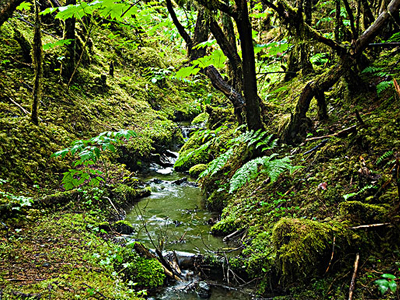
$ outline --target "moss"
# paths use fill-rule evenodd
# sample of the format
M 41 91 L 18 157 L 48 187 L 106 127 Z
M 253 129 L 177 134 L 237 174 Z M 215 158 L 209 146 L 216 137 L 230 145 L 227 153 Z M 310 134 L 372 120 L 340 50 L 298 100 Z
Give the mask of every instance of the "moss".
M 359 224 L 367 224 L 375 222 L 384 222 L 388 220 L 388 212 L 389 212 L 388 208 L 382 206 L 371 204 L 363 203 L 359 201 L 349 201 L 345 202 L 341 202 L 339 206 L 340 214 L 345 217 L 352 222 Z
M 122 248 L 119 252 L 120 259 L 115 262 L 115 270 L 122 270 L 125 278 L 125 280 L 131 280 L 137 284 L 141 288 L 155 288 L 159 286 L 163 285 L 165 277 L 164 270 L 160 262 L 156 259 L 149 259 L 141 257 L 134 251 L 132 245 Z
M 149 188 L 140 189 L 123 184 L 120 184 L 111 190 L 112 199 L 113 199 L 115 204 L 119 204 L 121 206 L 125 206 L 133 202 L 140 197 L 142 197 L 147 196 L 151 194 L 151 189 Z
M 198 177 L 203 171 L 207 169 L 207 165 L 205 164 L 197 164 L 189 169 L 189 175 L 194 178 L 198 178 Z
M 200 114 L 192 120 L 191 124 L 196 125 L 194 124 L 199 124 L 204 123 L 208 120 L 209 116 L 208 113 L 204 112 Z
M 233 113 L 233 109 L 228 108 L 214 107 L 207 105 L 206 108 L 206 113 L 209 115 L 207 125 L 210 129 L 215 129 L 227 122 L 235 122 L 235 117 Z
M 123 234 L 131 234 L 135 231 L 133 226 L 132 225 L 132 224 L 125 220 L 119 220 L 113 224 L 113 227 L 115 230 L 116 231 Z
M 180 171 L 186 171 L 190 169 L 192 167 L 199 164 L 204 164 L 208 162 L 209 160 L 209 149 L 205 148 L 206 149 L 200 149 L 196 148 L 198 149 L 188 149 L 185 151 L 179 153 L 179 158 L 176 162 L 174 168 L 175 166 L 175 170 Z
M 285 282 L 290 282 L 296 280 L 306 280 L 311 276 L 319 275 L 325 269 L 328 264 L 331 248 L 330 244 L 333 238 L 334 228 L 327 224 L 315 221 L 286 218 L 283 218 L 276 223 L 272 231 L 272 235 L 271 239 L 275 254 L 277 267 Z

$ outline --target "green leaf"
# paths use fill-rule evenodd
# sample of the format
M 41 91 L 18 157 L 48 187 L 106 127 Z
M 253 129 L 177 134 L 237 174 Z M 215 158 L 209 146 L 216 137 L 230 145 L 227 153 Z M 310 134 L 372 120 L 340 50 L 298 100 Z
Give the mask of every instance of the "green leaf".
M 210 177 L 211 177 L 224 167 L 227 161 L 229 160 L 233 153 L 233 148 L 230 148 L 230 149 L 212 161 L 206 170 L 205 170 L 199 175 L 199 179 L 200 179 L 208 175 Z
M 52 43 L 48 43 L 43 45 L 43 50 L 46 50 L 54 48 L 61 46 L 68 45 L 74 40 L 72 39 L 68 39 L 64 40 L 60 40 Z
M 397 277 L 392 274 L 384 273 L 386 274 L 384 274 L 381 276 L 382 278 L 391 279 L 397 279 L 395 278 Z
M 188 77 L 192 75 L 196 75 L 200 70 L 201 69 L 194 66 L 189 66 L 191 67 L 185 67 L 180 69 L 175 75 L 176 78 L 183 78 Z
M 32 5 L 31 3 L 26 2 L 22 2 L 16 9 L 20 11 L 24 10 L 29 11 Z
M 389 282 L 385 279 L 377 279 L 379 280 L 375 280 L 375 282 L 378 286 L 378 288 L 382 295 L 384 295 L 387 291 L 389 288 Z
M 388 285 L 390 289 L 393 293 L 395 293 L 397 288 L 397 284 L 396 281 L 392 280 L 391 282 L 390 280 Z

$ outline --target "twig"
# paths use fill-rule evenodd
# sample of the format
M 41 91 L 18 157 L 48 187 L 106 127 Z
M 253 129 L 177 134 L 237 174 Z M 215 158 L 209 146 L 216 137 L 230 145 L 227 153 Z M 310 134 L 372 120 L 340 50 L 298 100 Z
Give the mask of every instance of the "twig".
M 8 98 L 10 101 L 12 103 L 18 107 L 21 111 L 27 115 L 29 115 L 29 112 L 16 102 L 11 98 L 9 96 Z
M 112 201 L 109 197 L 103 197 L 105 198 L 109 201 L 112 206 L 117 213 L 118 216 L 120 216 L 120 213 L 115 206 Z
M 375 224 L 361 225 L 358 226 L 352 227 L 351 228 L 349 228 L 354 230 L 354 229 L 371 228 L 385 226 L 391 225 L 391 223 L 379 223 Z
M 352 125 L 354 126 L 349 127 L 338 132 L 333 134 L 318 137 L 314 137 L 306 139 L 305 142 L 311 141 L 318 140 L 326 138 L 335 137 L 344 137 L 348 135 L 349 133 L 356 132 L 356 125 Z
M 355 287 L 355 283 L 357 272 L 359 261 L 360 256 L 358 252 L 356 255 L 356 258 L 354 264 L 354 270 L 351 281 L 349 291 L 349 296 L 348 300 L 352 300 L 353 294 Z
M 335 247 L 335 235 L 333 238 L 332 248 L 332 252 L 331 256 L 327 269 L 326 268 L 325 274 L 327 273 L 332 263 L 334 255 Z

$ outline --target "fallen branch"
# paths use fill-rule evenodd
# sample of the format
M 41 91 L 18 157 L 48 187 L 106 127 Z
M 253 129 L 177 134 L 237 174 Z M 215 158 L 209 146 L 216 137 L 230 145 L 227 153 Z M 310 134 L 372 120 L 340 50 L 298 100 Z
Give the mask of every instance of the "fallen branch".
M 236 231 L 228 235 L 223 238 L 223 241 L 226 242 L 233 239 L 237 238 L 244 234 L 246 230 L 246 228 L 241 229 L 237 230 Z
M 345 137 L 349 134 L 357 131 L 356 129 L 356 125 L 352 125 L 354 126 L 349 127 L 338 132 L 333 134 L 318 137 L 314 137 L 306 139 L 305 138 L 305 142 L 311 141 L 318 140 L 326 138 L 337 137 Z
M 355 282 L 358 268 L 359 260 L 360 256 L 358 252 L 356 255 L 356 258 L 354 264 L 354 270 L 351 281 L 349 291 L 349 296 L 348 300 L 352 300 L 353 294 L 355 287 Z
M 361 225 L 353 227 L 349 228 L 354 230 L 356 229 L 369 228 L 371 228 L 385 226 L 391 225 L 391 223 L 379 223 L 375 224 Z
M 16 105 L 21 111 L 27 115 L 31 114 L 19 104 L 12 99 L 13 98 L 8 97 L 8 98 L 12 104 Z
M 335 245 L 335 235 L 333 238 L 332 248 L 332 252 L 330 260 L 327 268 L 325 272 L 326 274 L 330 268 L 332 262 L 334 257 Z
M 120 213 L 115 206 L 112 201 L 109 197 L 105 197 L 110 203 L 116 212 L 118 217 L 119 215 L 120 217 Z

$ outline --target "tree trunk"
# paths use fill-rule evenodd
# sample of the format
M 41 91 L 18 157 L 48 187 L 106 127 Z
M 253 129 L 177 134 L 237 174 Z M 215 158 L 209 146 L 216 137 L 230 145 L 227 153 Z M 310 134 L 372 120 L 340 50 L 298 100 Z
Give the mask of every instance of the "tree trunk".
M 398 12 L 400 5 L 400 0 L 392 0 L 386 10 L 382 12 L 371 26 L 355 41 L 353 50 L 343 55 L 339 63 L 334 66 L 328 71 L 320 76 L 315 80 L 309 82 L 303 90 L 297 103 L 294 115 L 291 118 L 290 122 L 283 132 L 282 139 L 289 144 L 295 144 L 301 142 L 305 137 L 310 121 L 306 116 L 311 101 L 314 96 L 318 96 L 336 83 L 342 75 L 349 71 L 351 67 L 355 64 L 357 60 L 368 45 L 378 34 L 382 28 L 386 25 L 391 16 Z
M 236 21 L 241 41 L 241 45 L 243 61 L 243 86 L 244 96 L 246 103 L 246 119 L 248 130 L 255 130 L 262 129 L 263 127 L 261 119 L 260 100 L 257 90 L 257 86 L 255 66 L 255 59 L 252 35 L 252 29 L 248 14 L 247 1 L 245 0 L 236 0 L 237 12 L 237 19 Z
M 2 24 L 10 18 L 15 10 L 24 0 L 1 0 L 0 5 L 0 28 Z
M 72 40 L 70 44 L 66 46 L 66 52 L 65 56 L 66 58 L 66 62 L 64 67 L 62 70 L 62 76 L 68 81 L 71 77 L 74 71 L 75 67 L 75 62 L 76 56 L 75 45 L 76 43 L 75 38 L 75 33 L 76 19 L 74 18 L 70 18 L 66 20 L 65 21 L 64 34 L 64 38 L 65 40 L 69 39 Z M 65 5 L 74 5 L 76 4 L 76 0 L 67 0 Z
M 41 79 L 43 71 L 42 65 L 43 63 L 43 55 L 42 44 L 40 23 L 39 14 L 39 7 L 36 1 L 35 4 L 35 25 L 34 29 L 33 50 L 33 60 L 35 73 L 33 85 L 33 100 L 31 108 L 31 121 L 37 126 L 39 122 L 38 113 L 38 106 L 40 101 L 41 85 Z

